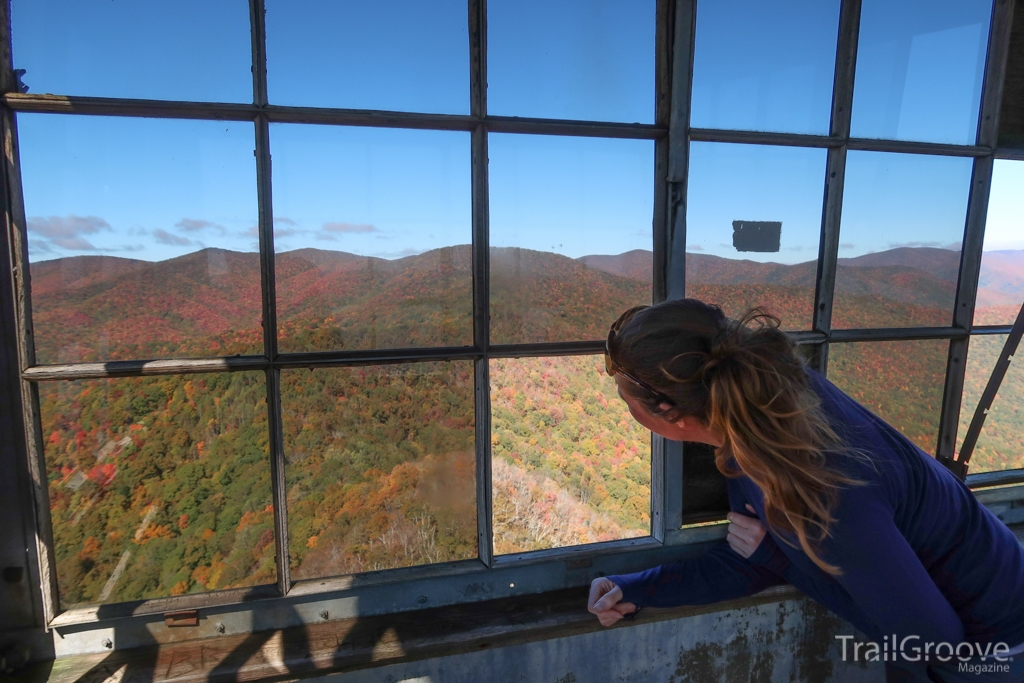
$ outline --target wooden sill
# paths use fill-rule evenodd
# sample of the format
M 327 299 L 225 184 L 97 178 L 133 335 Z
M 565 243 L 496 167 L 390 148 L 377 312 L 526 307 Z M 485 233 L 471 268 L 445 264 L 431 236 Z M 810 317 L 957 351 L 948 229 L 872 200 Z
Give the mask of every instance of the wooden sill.
M 402 662 L 463 653 L 602 630 L 596 618 L 586 611 L 587 588 L 578 588 L 531 596 L 379 616 L 346 619 L 275 631 L 192 640 L 102 654 L 72 656 L 34 665 L 15 677 L 25 683 L 99 683 L 108 679 L 129 683 L 142 680 L 153 683 L 187 683 L 203 681 L 287 681 Z M 790 585 L 772 587 L 751 597 L 705 605 L 663 609 L 646 608 L 633 620 L 618 623 L 617 628 L 800 598 L 804 595 Z

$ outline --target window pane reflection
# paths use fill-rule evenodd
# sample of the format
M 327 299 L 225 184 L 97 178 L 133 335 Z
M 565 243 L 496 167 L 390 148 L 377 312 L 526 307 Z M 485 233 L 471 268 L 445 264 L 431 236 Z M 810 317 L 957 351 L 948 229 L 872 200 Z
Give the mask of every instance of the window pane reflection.
M 31 267 L 32 308 L 37 359 L 41 363 L 244 354 L 262 351 L 260 268 L 255 228 L 257 212 L 252 123 L 19 114 L 18 121 Z
M 1024 468 L 1024 367 L 1019 363 L 1011 362 L 990 409 L 970 460 L 969 470 L 972 474 L 1008 469 Z M 1007 335 L 975 335 L 970 341 L 957 437 L 957 453 L 959 453 L 980 399 L 995 367 L 999 355 L 1007 339 Z M 1023 349 L 1018 349 L 1016 357 L 1020 359 Z
M 960 144 L 975 144 L 992 0 L 864 0 L 861 12 L 851 129 L 854 137 L 901 139 Z
M 438 362 L 367 367 L 282 371 L 282 399 L 291 567 L 293 578 L 306 579 L 477 557 L 473 364 L 469 362 Z
M 972 168 L 972 159 L 858 151 L 850 151 L 847 162 L 833 317 L 834 328 L 949 326 L 952 320 Z
M 809 329 L 812 320 L 826 155 L 826 150 L 694 142 L 691 146 L 688 186 L 686 280 L 687 295 L 721 305 L 728 316 L 738 317 L 752 306 L 763 306 L 780 318 L 785 329 Z M 776 242 L 761 244 L 756 233 L 764 229 Z M 780 227 L 748 225 L 752 222 L 782 222 Z
M 985 230 L 985 237 L 974 319 L 974 325 L 1012 325 L 1024 300 L 1024 191 L 1024 161 L 995 160 Z
M 796 2 L 768 3 L 751 0 L 730 0 L 722 2 L 698 2 L 692 93 L 691 125 L 696 127 L 776 131 L 828 135 L 840 4 L 837 0 L 800 0 Z
M 935 455 L 949 345 L 947 340 L 903 341 L 851 343 L 836 343 L 829 345 L 828 378 L 846 393 L 913 441 L 928 454 Z
M 490 0 L 487 4 L 487 48 L 488 114 L 513 116 L 650 123 L 654 121 L 655 91 L 655 0 Z
M 252 102 L 251 46 L 249 4 L 246 0 L 179 0 L 171 4 L 140 0 L 104 1 L 90 0 L 12 0 L 11 6 L 13 67 L 27 70 L 24 80 L 32 93 L 170 100 L 235 102 Z
M 466 345 L 472 343 L 472 306 L 470 164 L 469 133 L 274 124 L 272 128 L 277 296 L 281 351 L 305 351 Z
M 466 0 L 362 2 L 350 0 L 305 0 L 301 2 L 267 0 L 266 10 L 268 98 L 273 104 L 461 114 L 469 114 L 469 48 Z
M 65 607 L 78 603 L 113 603 L 275 582 L 274 522 L 270 477 L 265 384 L 263 372 L 231 373 L 40 383 L 39 393 L 60 600 Z
M 619 398 L 614 380 L 605 374 L 603 356 L 499 359 L 491 360 L 493 538 L 496 555 L 649 535 L 650 531 L 650 433 L 632 419 L 624 402 Z
M 628 307 L 650 303 L 652 275 L 653 142 L 645 141 L 495 134 L 489 137 L 491 254 L 491 341 L 496 344 L 604 339 L 612 322 Z

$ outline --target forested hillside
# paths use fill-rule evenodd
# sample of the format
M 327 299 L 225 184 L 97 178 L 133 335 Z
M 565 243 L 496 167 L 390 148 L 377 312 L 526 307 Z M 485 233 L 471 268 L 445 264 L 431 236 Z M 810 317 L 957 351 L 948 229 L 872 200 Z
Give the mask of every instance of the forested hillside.
M 263 372 L 232 373 L 41 383 L 40 396 L 61 598 L 64 603 L 119 601 L 273 582 L 275 549 Z M 476 557 L 477 547 L 472 363 L 465 361 L 281 371 L 290 562 L 294 578 L 301 579 Z M 649 533 L 650 477 L 649 434 L 631 419 L 599 357 L 495 359 L 491 366 L 493 523 L 495 552 L 501 554 L 635 536 Z M 109 257 L 79 257 L 32 264 L 36 345 L 40 363 L 262 353 L 258 256 L 209 249 L 155 264 Z M 471 344 L 471 273 L 468 247 L 462 245 L 392 261 L 316 249 L 277 255 L 279 342 L 282 352 Z M 624 308 L 650 300 L 650 252 L 572 258 L 522 249 L 494 249 L 491 273 L 492 340 L 507 343 L 605 338 L 608 325 Z M 928 450 L 934 450 L 947 344 L 931 341 L 833 345 L 830 362 L 832 380 Z M 840 263 L 839 280 L 846 295 L 835 311 L 837 327 L 945 324 L 956 276 L 947 251 L 910 249 Z M 689 255 L 689 295 L 721 304 L 730 315 L 760 304 L 778 314 L 790 330 L 810 326 L 814 264 L 785 266 Z M 1009 376 L 973 460 L 972 471 L 1024 465 L 1023 426 L 1018 420 L 1024 385 Z M 968 390 L 978 394 L 998 351 L 993 338 L 972 342 Z M 1015 289 L 996 277 L 983 289 L 984 302 L 1006 306 Z

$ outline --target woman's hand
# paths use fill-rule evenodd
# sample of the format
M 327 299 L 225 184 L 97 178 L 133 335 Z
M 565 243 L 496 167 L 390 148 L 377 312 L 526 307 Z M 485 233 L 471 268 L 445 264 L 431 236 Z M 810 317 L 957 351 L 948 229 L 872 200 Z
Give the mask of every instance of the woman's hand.
M 626 615 L 636 611 L 635 604 L 627 602 L 622 602 L 623 595 L 621 589 L 614 582 L 604 577 L 598 577 L 592 582 L 588 601 L 588 611 L 596 615 L 602 625 L 607 627 L 614 624 Z
M 733 512 L 726 515 L 729 522 L 727 539 L 730 547 L 744 558 L 749 558 L 761 543 L 766 533 L 765 529 L 757 517 L 753 517 Z M 745 506 L 753 513 L 757 513 L 749 504 Z M 593 586 L 591 594 L 593 595 Z

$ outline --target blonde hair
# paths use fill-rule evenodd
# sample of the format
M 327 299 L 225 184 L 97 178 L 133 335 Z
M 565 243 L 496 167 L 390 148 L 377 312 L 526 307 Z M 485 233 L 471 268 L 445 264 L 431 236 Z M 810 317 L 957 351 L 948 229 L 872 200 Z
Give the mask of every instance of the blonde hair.
M 842 473 L 829 458 L 830 453 L 867 457 L 846 447 L 820 408 L 820 400 L 809 384 L 808 373 L 792 339 L 779 329 L 779 319 L 760 308 L 751 309 L 738 320 L 729 320 L 718 307 L 692 299 L 681 299 L 625 312 L 618 322 L 619 329 L 609 340 L 609 350 L 617 364 L 672 400 L 674 405 L 666 409 L 658 398 L 629 382 L 622 385 L 655 415 L 670 421 L 692 415 L 722 437 L 723 443 L 715 452 L 716 466 L 725 477 L 748 476 L 763 492 L 766 521 L 771 528 L 795 535 L 797 545 L 781 534 L 785 543 L 801 548 L 816 565 L 831 575 L 841 574 L 841 568 L 823 561 L 816 546 L 830 534 L 840 487 L 866 483 Z M 733 458 L 740 470 L 728 467 Z

